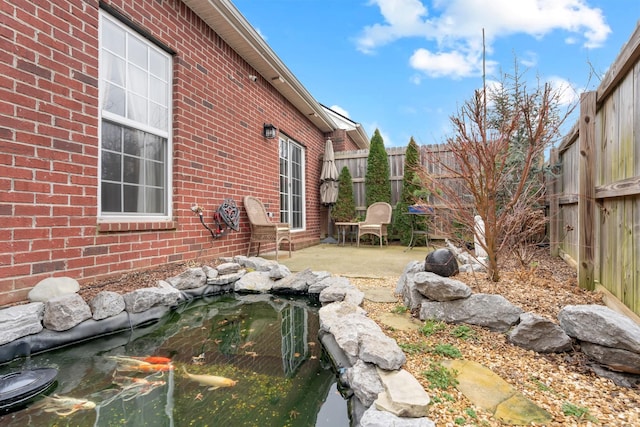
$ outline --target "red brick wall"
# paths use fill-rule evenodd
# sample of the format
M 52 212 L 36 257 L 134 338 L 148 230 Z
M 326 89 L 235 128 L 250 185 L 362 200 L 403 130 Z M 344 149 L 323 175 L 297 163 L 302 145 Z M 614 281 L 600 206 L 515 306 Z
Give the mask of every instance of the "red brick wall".
M 255 83 L 247 77 L 257 73 L 180 1 L 109 1 L 108 3 L 178 53 L 174 57 L 173 120 L 173 222 L 99 224 L 97 215 L 98 189 L 98 4 L 97 0 L 44 2 L 10 0 L 0 3 L 0 305 L 24 300 L 35 283 L 48 276 L 70 276 L 83 282 L 170 262 L 246 254 L 249 230 L 243 210 L 239 230 L 215 241 L 190 209 L 196 203 L 204 208 L 206 222 L 211 225 L 211 215 L 224 198 L 232 197 L 240 207 L 243 195 L 258 195 L 276 215 L 279 209 L 278 142 L 261 137 L 263 122 L 269 122 L 306 147 L 306 188 L 307 216 L 306 231 L 296 234 L 295 239 L 320 239 L 321 209 L 318 200 L 318 184 L 325 136 L 260 76 Z

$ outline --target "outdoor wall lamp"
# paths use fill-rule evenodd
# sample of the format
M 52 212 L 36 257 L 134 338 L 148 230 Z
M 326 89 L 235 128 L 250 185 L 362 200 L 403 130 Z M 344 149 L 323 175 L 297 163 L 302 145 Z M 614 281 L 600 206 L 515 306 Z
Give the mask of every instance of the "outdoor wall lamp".
M 265 123 L 263 126 L 263 136 L 267 139 L 273 139 L 276 137 L 276 133 L 277 129 L 273 124 L 269 124 Z

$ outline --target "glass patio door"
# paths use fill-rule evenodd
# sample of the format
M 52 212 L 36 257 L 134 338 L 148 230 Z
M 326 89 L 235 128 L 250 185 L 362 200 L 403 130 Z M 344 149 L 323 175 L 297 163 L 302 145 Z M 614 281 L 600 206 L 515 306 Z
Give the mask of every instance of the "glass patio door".
M 279 159 L 280 161 L 280 221 L 289 224 L 292 230 L 300 230 L 304 228 L 304 161 L 304 148 L 290 139 L 280 137 Z

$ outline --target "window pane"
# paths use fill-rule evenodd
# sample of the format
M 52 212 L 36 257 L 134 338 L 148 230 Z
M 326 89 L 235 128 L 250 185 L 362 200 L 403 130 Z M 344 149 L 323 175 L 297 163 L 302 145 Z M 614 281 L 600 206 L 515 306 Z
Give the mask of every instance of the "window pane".
M 129 183 L 133 183 L 144 184 L 142 174 L 142 164 L 140 159 L 138 158 L 128 156 L 124 156 L 123 161 L 123 166 L 124 172 L 123 177 L 123 181 Z
M 146 188 L 146 208 L 147 212 L 154 213 L 162 213 L 164 210 L 164 192 L 162 189 L 152 188 Z
M 125 31 L 108 19 L 102 19 L 102 33 L 101 42 L 104 47 L 124 57 L 125 53 Z
M 167 106 L 167 86 L 165 82 L 158 79 L 153 76 L 150 81 L 150 99 L 155 102 L 163 106 Z
M 168 70 L 168 58 L 162 55 L 158 52 L 152 49 L 149 50 L 150 70 L 151 74 L 159 78 L 163 81 L 169 81 L 168 76 L 166 71 Z
M 147 124 L 147 118 L 148 114 L 147 107 L 147 102 L 146 98 L 130 93 L 127 108 L 127 117 L 140 123 Z
M 147 75 L 146 71 L 139 68 L 133 65 L 129 65 L 129 78 L 130 80 L 128 86 L 133 92 L 142 96 L 146 97 L 148 92 Z
M 164 182 L 164 165 L 161 163 L 150 161 L 145 161 L 145 184 L 151 186 L 163 186 Z
M 124 147 L 123 152 L 134 156 L 142 156 L 144 151 L 144 132 L 128 128 L 124 128 Z
M 101 131 L 102 141 L 102 148 L 108 150 L 120 152 L 122 149 L 122 145 L 121 136 L 122 128 L 116 125 L 112 124 L 108 122 L 103 122 Z
M 101 169 L 102 169 L 101 178 L 104 180 L 121 182 L 121 176 L 121 155 L 117 153 L 107 152 L 103 150 L 102 153 L 102 158 Z
M 165 160 L 164 152 L 164 148 L 163 139 L 157 136 L 149 134 L 146 134 L 145 141 L 145 158 L 154 160 L 163 161 Z
M 114 55 L 109 52 L 105 52 L 101 59 L 103 62 L 103 69 L 100 71 L 104 73 L 104 79 L 119 86 L 125 86 L 125 63 L 123 59 Z
M 121 206 L 121 187 L 119 184 L 107 183 L 103 182 L 101 190 L 101 203 L 103 212 L 113 212 L 118 213 L 122 211 Z
M 146 70 L 148 69 L 147 62 L 147 48 L 145 44 L 136 37 L 130 36 L 128 39 L 128 50 L 127 59 L 131 62 Z
M 168 121 L 167 118 L 167 109 L 159 105 L 154 103 L 149 103 L 149 125 L 156 128 L 163 130 L 167 130 Z
M 125 116 L 125 101 L 126 97 L 125 90 L 122 88 L 114 85 L 110 83 L 105 83 L 105 93 L 103 97 L 103 108 L 107 111 L 121 116 Z
M 124 207 L 123 211 L 131 213 L 139 212 L 143 212 L 142 200 L 139 200 L 140 191 L 140 187 L 137 186 L 125 185 L 123 186 L 124 194 Z

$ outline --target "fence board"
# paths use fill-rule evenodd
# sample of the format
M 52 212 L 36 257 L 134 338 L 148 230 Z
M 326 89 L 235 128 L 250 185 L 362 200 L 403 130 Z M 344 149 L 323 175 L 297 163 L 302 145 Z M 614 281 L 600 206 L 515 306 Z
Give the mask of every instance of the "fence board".
M 577 266 L 581 285 L 590 284 L 588 278 L 591 261 L 593 281 L 617 298 L 634 313 L 640 314 L 640 99 L 637 95 L 640 91 L 640 23 L 631 38 L 611 67 L 597 91 L 586 94 L 581 98 L 580 119 L 558 149 L 558 161 L 560 165 L 559 190 L 554 196 L 558 202 L 559 234 L 559 250 L 573 258 L 577 255 Z M 577 227 L 578 233 L 567 232 L 562 228 L 570 225 Z M 573 237 L 579 233 L 580 239 L 576 242 Z M 576 189 L 579 197 L 575 199 Z

